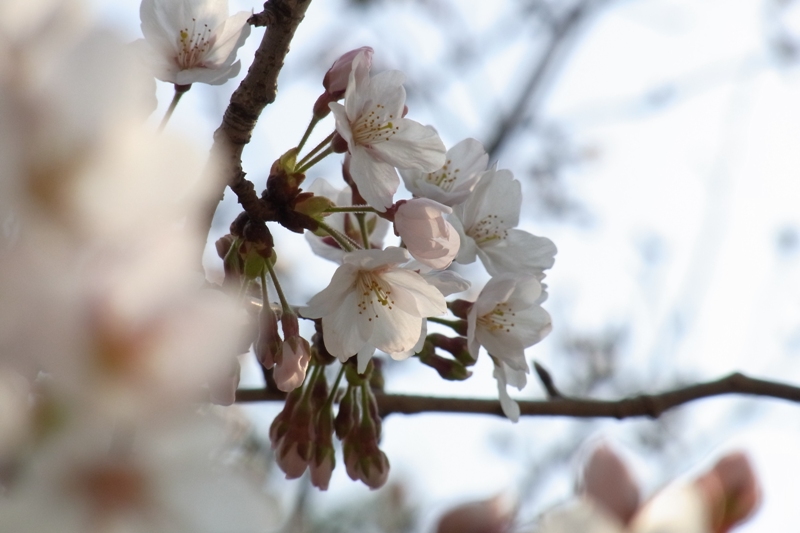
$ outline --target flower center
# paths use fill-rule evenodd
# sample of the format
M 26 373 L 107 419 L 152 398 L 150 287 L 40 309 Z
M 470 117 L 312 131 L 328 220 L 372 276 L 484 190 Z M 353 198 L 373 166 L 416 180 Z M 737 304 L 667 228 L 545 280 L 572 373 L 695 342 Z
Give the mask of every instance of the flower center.
M 177 62 L 182 70 L 186 70 L 199 67 L 205 67 L 204 60 L 216 41 L 216 37 L 206 23 L 200 28 L 197 27 L 197 21 L 193 17 L 191 31 L 188 27 L 181 30 L 179 34 L 179 50 L 177 58 Z
M 516 315 L 513 311 L 510 305 L 506 302 L 502 302 L 495 307 L 491 312 L 477 318 L 478 325 L 492 333 L 496 333 L 501 332 L 510 333 L 515 326 L 514 320 Z
M 487 243 L 494 240 L 502 240 L 506 239 L 508 234 L 507 225 L 504 220 L 495 215 L 488 215 L 472 226 L 466 233 L 479 245 Z
M 377 275 L 372 271 L 361 271 L 358 276 L 358 289 L 360 296 L 358 303 L 358 314 L 366 314 L 375 316 L 369 316 L 368 320 L 371 322 L 373 318 L 379 318 L 379 314 L 375 311 L 376 303 L 392 310 L 394 303 L 391 296 L 391 287 Z
M 445 191 L 450 191 L 458 178 L 457 174 L 461 171 L 458 167 L 451 170 L 450 165 L 451 167 L 452 161 L 448 159 L 442 169 L 437 172 L 428 173 L 425 177 L 425 181 L 437 186 Z
M 386 141 L 399 131 L 399 126 L 393 123 L 394 115 L 392 114 L 388 115 L 388 121 L 382 116 L 386 107 L 380 104 L 374 104 L 374 109 L 368 113 L 363 113 L 357 121 L 353 124 L 351 129 L 355 143 L 364 146 Z

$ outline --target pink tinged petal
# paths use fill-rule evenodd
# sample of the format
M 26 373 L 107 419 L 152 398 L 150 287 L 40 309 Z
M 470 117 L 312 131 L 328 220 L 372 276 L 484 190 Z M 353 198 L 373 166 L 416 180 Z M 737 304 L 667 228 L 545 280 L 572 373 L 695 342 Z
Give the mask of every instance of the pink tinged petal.
M 369 66 L 365 57 L 361 56 L 357 56 L 354 60 L 352 69 L 348 78 L 348 83 L 345 95 L 345 104 L 346 114 L 350 122 L 355 122 L 358 118 L 369 97 L 370 80 L 369 73 Z
M 518 422 L 520 414 L 520 408 L 516 401 L 513 400 L 508 393 L 506 387 L 506 375 L 502 366 L 495 365 L 493 375 L 497 382 L 498 391 L 501 407 L 506 417 L 513 422 Z
M 445 298 L 437 288 L 429 283 L 418 273 L 404 269 L 394 269 L 383 273 L 382 276 L 392 288 L 393 304 L 399 309 L 413 316 L 420 317 L 440 316 L 446 312 L 447 308 Z
M 218 36 L 210 54 L 207 55 L 207 61 L 212 65 L 231 65 L 235 59 L 236 54 L 238 50 L 244 43 L 250 33 L 251 27 L 247 22 L 252 14 L 245 11 L 242 11 L 230 17 L 214 30 L 214 34 Z
M 371 65 L 372 58 L 374 51 L 371 47 L 361 47 L 347 52 L 335 60 L 332 66 L 326 73 L 323 80 L 323 84 L 327 93 L 341 95 L 346 91 L 349 81 L 351 72 L 353 72 L 354 67 L 364 69 L 368 72 Z M 364 57 L 356 60 L 360 55 Z
M 448 296 L 454 294 L 465 291 L 470 288 L 471 283 L 452 270 L 447 270 L 443 271 L 439 271 L 425 272 L 421 273 L 422 277 L 429 283 L 435 286 L 444 296 Z
M 474 239 L 466 234 L 461 220 L 455 214 L 450 216 L 449 215 L 448 220 L 459 235 L 459 251 L 455 258 L 455 261 L 461 264 L 469 264 L 475 262 L 477 256 L 478 248 Z
M 431 171 L 441 167 L 445 161 L 445 148 L 436 130 L 409 119 L 399 119 L 393 123 L 395 133 L 384 142 L 372 144 L 372 150 L 381 160 L 385 161 L 398 168 L 408 168 L 426 171 Z
M 382 306 L 377 310 L 378 317 L 375 321 L 375 326 L 368 343 L 387 353 L 405 352 L 415 346 L 418 340 L 422 322 L 422 318 L 408 314 L 398 309 L 391 309 Z
M 366 148 L 354 145 L 351 149 L 350 173 L 361 195 L 370 206 L 380 211 L 384 211 L 393 204 L 393 197 L 399 186 L 400 180 L 394 167 L 373 157 Z
M 583 489 L 588 496 L 614 516 L 623 524 L 627 524 L 631 519 L 639 506 L 640 499 L 638 487 L 626 466 L 618 456 L 607 445 L 602 445 L 593 452 L 583 472 Z
M 357 369 L 358 373 L 362 374 L 365 372 L 370 360 L 374 354 L 375 350 L 375 347 L 367 344 L 358 351 L 357 356 Z
M 390 120 L 402 118 L 406 97 L 406 93 L 403 84 L 406 76 L 400 71 L 390 70 L 381 73 L 369 79 L 369 84 L 365 91 L 364 97 L 359 108 L 361 114 L 375 111 L 377 122 L 382 123 Z M 374 108 L 375 104 L 380 104 L 380 109 Z
M 552 330 L 552 321 L 548 312 L 538 305 L 526 311 L 517 313 L 515 321 L 517 331 L 517 335 L 522 345 L 527 348 L 543 340 Z
M 286 479 L 297 479 L 304 473 L 309 463 L 308 461 L 301 457 L 297 450 L 297 443 L 292 442 L 286 450 L 282 443 L 275 459 L 278 465 L 285 474 Z
M 343 139 L 347 142 L 348 146 L 352 149 L 355 144 L 350 123 L 350 119 L 348 117 L 344 106 L 336 102 L 329 103 L 329 108 L 333 114 L 335 121 L 335 129 Z
M 357 277 L 357 269 L 352 264 L 342 264 L 335 272 L 328 286 L 313 297 L 304 308 L 303 307 L 301 313 L 304 317 L 311 318 L 321 318 L 338 310 L 342 305 L 343 300 L 350 293 L 355 285 Z
M 383 250 L 359 250 L 346 254 L 344 262 L 346 264 L 355 266 L 359 270 L 372 270 L 388 266 L 395 266 L 406 262 L 411 258 L 406 250 L 399 247 L 391 246 Z
M 446 161 L 442 167 L 432 172 L 424 172 L 417 170 L 404 170 L 400 171 L 408 189 L 417 196 L 429 198 L 450 206 L 456 205 L 466 201 L 476 184 L 482 172 L 486 170 L 488 155 L 481 144 L 474 139 L 469 138 L 462 141 L 446 152 Z
M 284 341 L 282 349 L 282 356 L 280 364 L 276 365 L 274 372 L 274 378 L 278 388 L 285 392 L 291 392 L 302 384 L 305 378 L 306 372 L 310 359 L 310 348 L 308 343 L 305 339 L 298 337 L 291 337 Z
M 504 272 L 512 272 L 533 275 L 540 279 L 544 278 L 543 270 L 551 268 L 554 263 L 554 257 L 557 251 L 552 241 L 548 238 L 536 236 L 525 231 L 516 229 L 511 229 L 507 231 L 505 239 L 494 240 L 478 247 L 478 253 L 488 272 L 494 275 Z
M 518 226 L 522 198 L 520 182 L 514 178 L 512 172 L 508 170 L 496 170 L 492 169 L 482 174 L 480 179 L 473 192 L 473 196 L 479 204 L 475 218 L 476 223 L 488 216 L 492 216 L 502 220 L 497 225 L 502 228 L 512 228 Z
M 353 291 L 345 297 L 339 310 L 322 318 L 323 333 L 328 351 L 341 361 L 345 361 L 360 351 L 366 344 L 372 333 L 373 324 L 367 315 L 359 310 L 359 295 Z
M 630 530 L 638 532 L 701 533 L 709 533 L 711 523 L 710 510 L 706 508 L 702 492 L 696 485 L 672 485 L 658 493 L 639 510 L 630 524 Z

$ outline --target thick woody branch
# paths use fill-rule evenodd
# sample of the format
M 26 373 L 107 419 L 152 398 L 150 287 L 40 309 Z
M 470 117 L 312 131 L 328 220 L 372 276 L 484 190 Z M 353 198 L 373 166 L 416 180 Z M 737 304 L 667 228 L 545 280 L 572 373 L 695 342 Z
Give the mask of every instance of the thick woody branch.
M 204 234 L 208 233 L 218 204 L 222 199 L 225 187 L 230 186 L 245 209 L 258 218 L 259 199 L 253 186 L 245 177 L 241 163 L 241 158 L 244 147 L 250 141 L 253 130 L 263 109 L 275 100 L 277 93 L 277 80 L 296 30 L 303 19 L 311 0 L 269 0 L 265 5 L 265 12 L 252 16 L 250 22 L 255 25 L 268 25 L 248 73 L 233 94 L 226 110 L 221 124 L 214 134 L 214 142 L 211 149 L 213 165 L 209 165 L 204 179 L 213 184 L 214 192 L 197 221 L 197 228 Z
M 800 387 L 776 382 L 751 378 L 738 372 L 718 380 L 696 384 L 657 394 L 644 394 L 617 400 L 595 400 L 564 397 L 542 401 L 518 401 L 522 416 L 563 416 L 577 418 L 618 418 L 645 417 L 656 418 L 668 410 L 700 399 L 732 394 L 781 399 L 800 403 Z M 397 413 L 410 414 L 433 412 L 503 415 L 499 402 L 495 399 L 488 400 L 400 395 L 375 393 L 381 416 Z M 236 394 L 236 402 L 274 401 L 283 399 L 284 395 L 264 390 L 239 390 Z

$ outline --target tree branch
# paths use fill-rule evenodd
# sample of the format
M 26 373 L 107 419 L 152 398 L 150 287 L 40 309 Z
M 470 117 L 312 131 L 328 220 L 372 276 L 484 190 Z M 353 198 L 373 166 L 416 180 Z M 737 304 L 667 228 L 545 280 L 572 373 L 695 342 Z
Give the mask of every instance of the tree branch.
M 737 372 L 718 380 L 696 384 L 657 394 L 644 394 L 617 400 L 597 400 L 562 397 L 558 399 L 539 401 L 518 401 L 522 416 L 563 416 L 577 418 L 615 418 L 620 419 L 643 416 L 656 418 L 668 410 L 693 401 L 722 395 L 733 394 L 774 398 L 800 403 L 800 387 L 766 380 L 751 378 Z M 375 393 L 381 416 L 398 413 L 411 414 L 434 412 L 484 414 L 504 416 L 498 400 L 431 397 Z M 285 394 L 264 390 L 237 390 L 236 402 L 275 401 L 285 399 Z
M 217 206 L 223 197 L 225 187 L 229 185 L 247 211 L 258 218 L 260 201 L 252 183 L 245 178 L 241 163 L 241 156 L 245 145 L 250 141 L 252 132 L 263 109 L 275 100 L 277 93 L 277 80 L 296 30 L 303 18 L 311 0 L 269 0 L 264 5 L 264 12 L 251 17 L 250 23 L 257 25 L 269 24 L 248 72 L 232 96 L 219 127 L 214 134 L 214 142 L 211 149 L 211 163 L 206 169 L 204 180 L 213 184 L 213 194 L 199 215 L 196 225 L 201 234 L 208 235 Z

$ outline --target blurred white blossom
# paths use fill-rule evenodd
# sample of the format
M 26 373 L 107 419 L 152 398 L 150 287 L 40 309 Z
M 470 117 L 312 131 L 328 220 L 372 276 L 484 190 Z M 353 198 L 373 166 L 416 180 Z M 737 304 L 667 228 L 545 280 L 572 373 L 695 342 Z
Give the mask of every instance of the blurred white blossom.
M 218 85 L 224 83 L 238 74 L 241 66 L 240 61 L 236 61 L 236 54 L 251 32 L 247 21 L 252 14 L 243 11 L 229 17 L 227 0 L 142 0 L 140 11 L 142 32 L 145 38 L 137 43 L 147 64 L 151 66 L 157 79 L 182 86 L 197 82 Z

